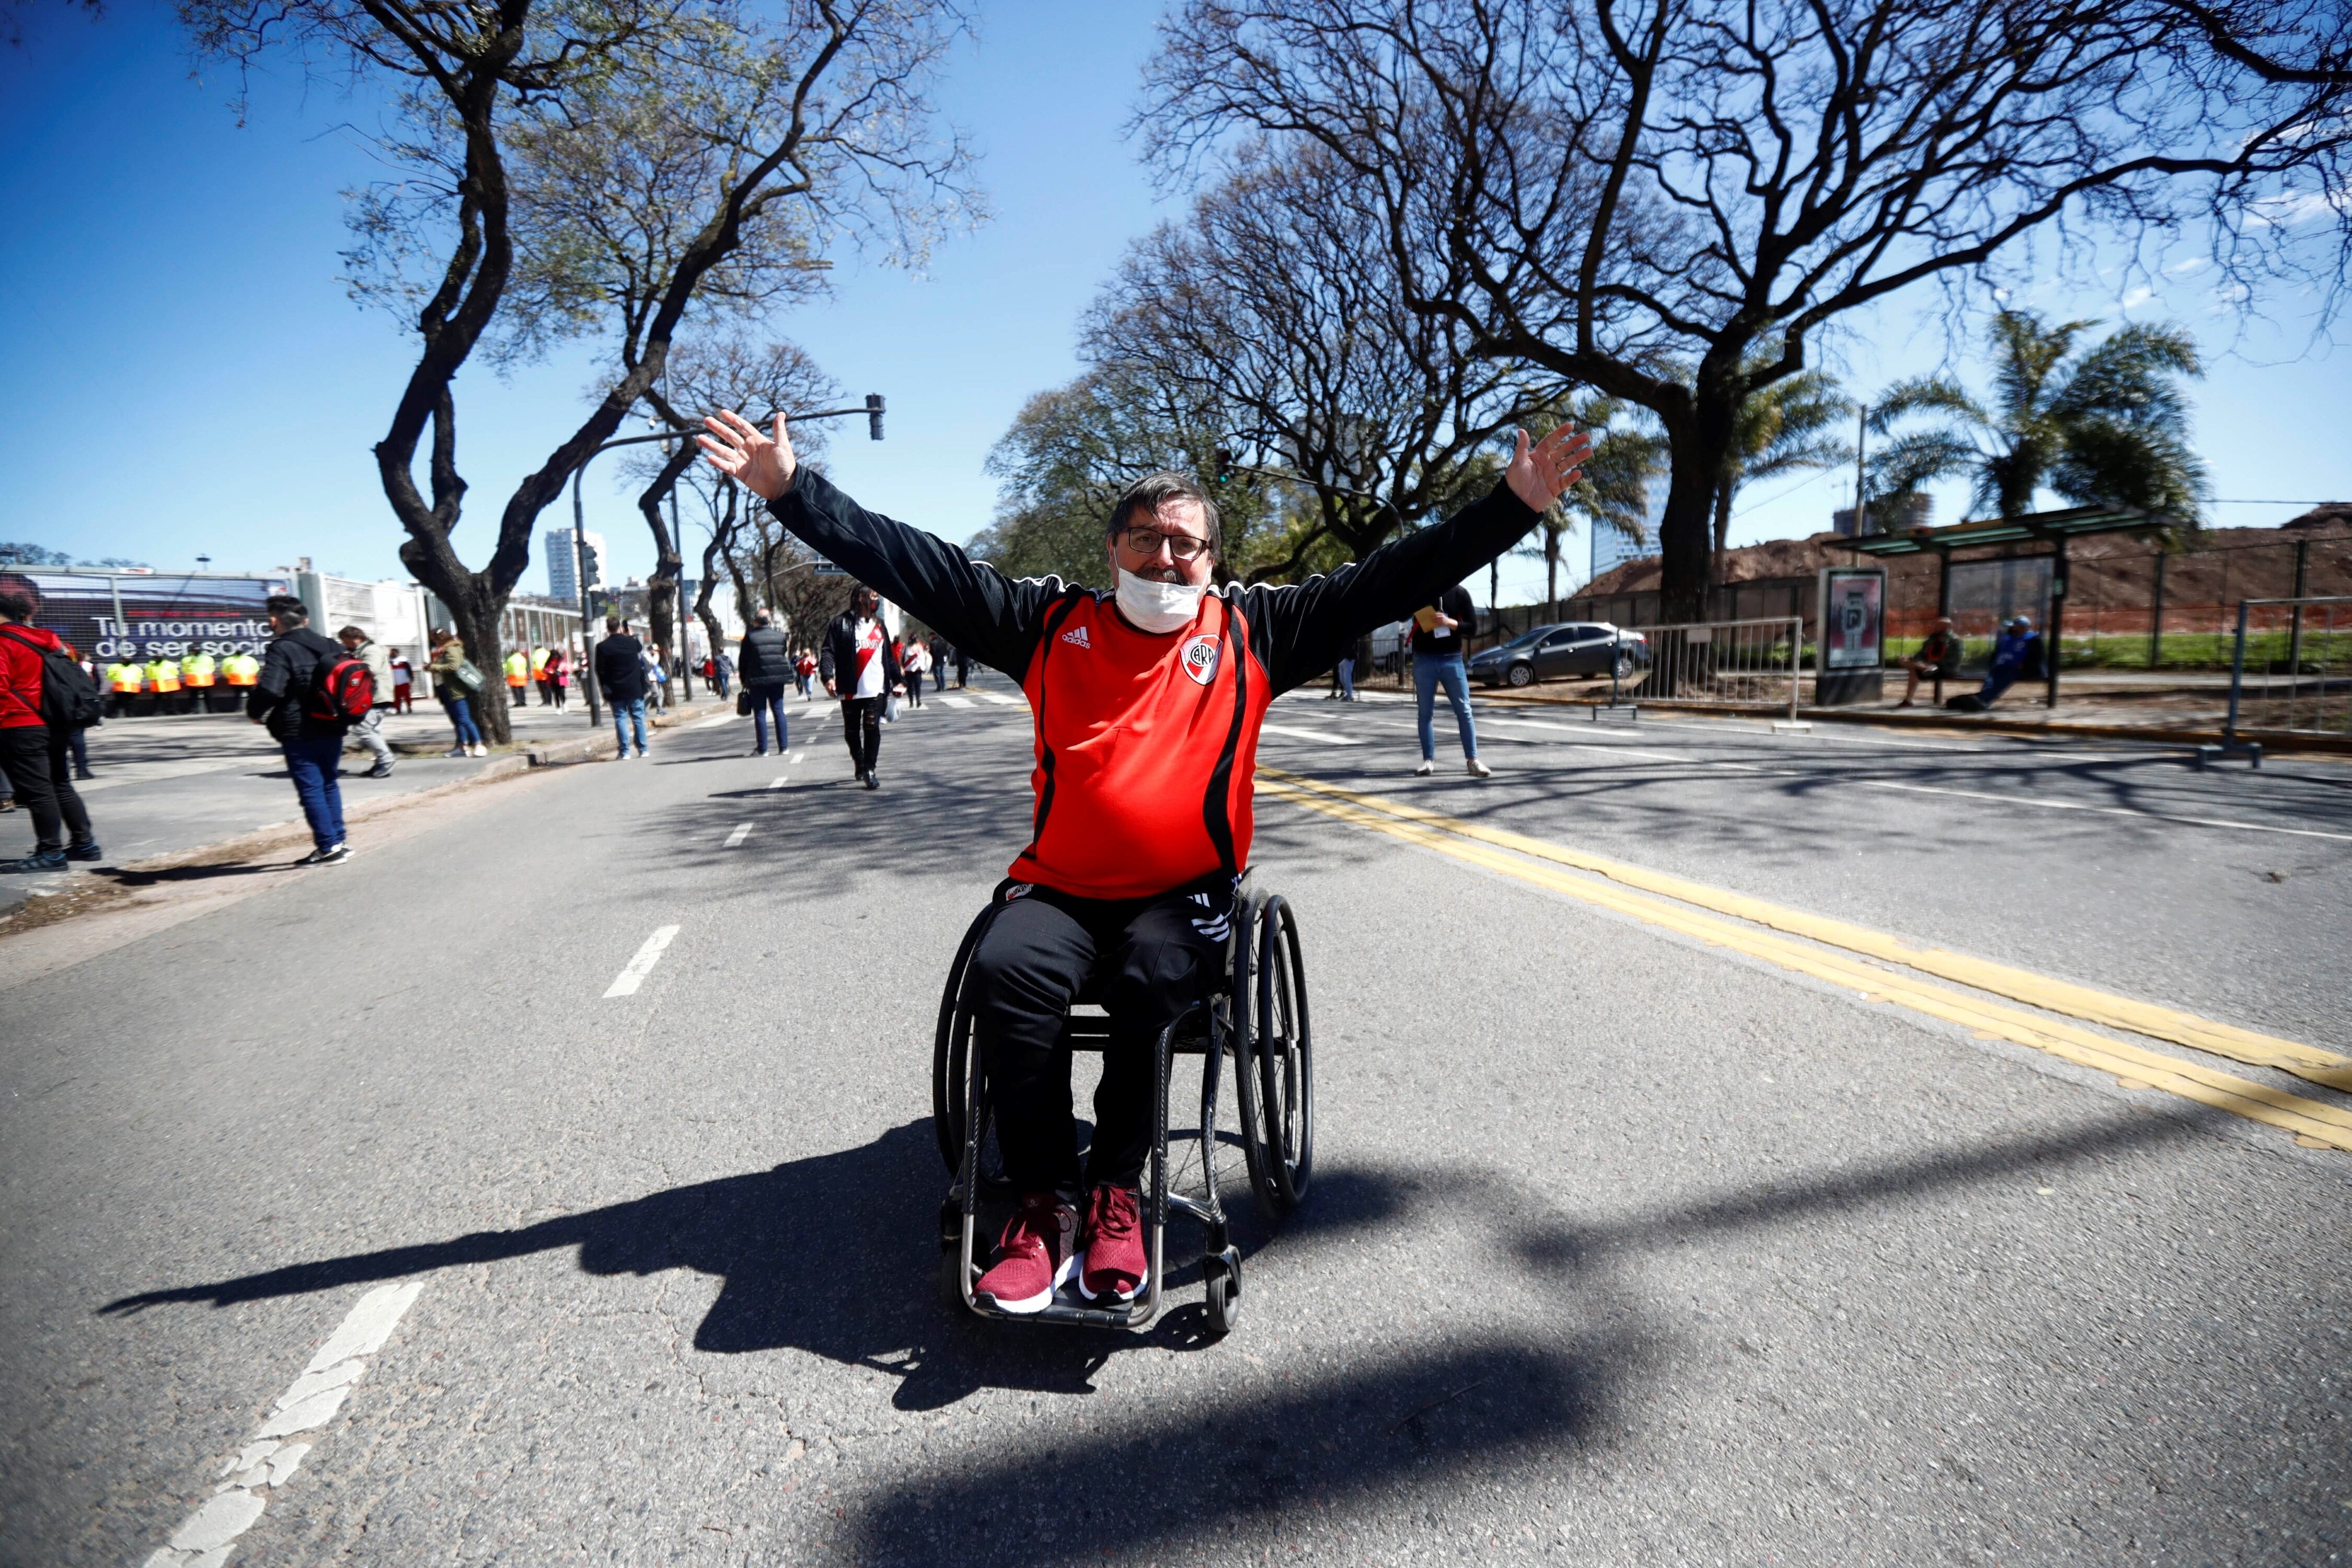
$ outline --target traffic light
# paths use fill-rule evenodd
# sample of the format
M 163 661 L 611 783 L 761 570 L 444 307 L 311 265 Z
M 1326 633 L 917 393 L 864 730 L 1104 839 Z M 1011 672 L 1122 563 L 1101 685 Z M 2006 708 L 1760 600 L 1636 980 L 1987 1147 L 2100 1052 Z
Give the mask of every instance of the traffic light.
M 868 415 L 870 440 L 878 442 L 884 439 L 883 419 L 885 409 L 885 400 L 883 395 L 870 394 L 865 397 L 865 405 Z
M 1230 483 L 1234 474 L 1234 456 L 1231 449 L 1220 447 L 1214 450 L 1214 482 L 1221 486 Z
M 581 584 L 583 588 L 593 588 L 601 583 L 599 554 L 594 545 L 583 540 L 578 544 L 580 563 Z

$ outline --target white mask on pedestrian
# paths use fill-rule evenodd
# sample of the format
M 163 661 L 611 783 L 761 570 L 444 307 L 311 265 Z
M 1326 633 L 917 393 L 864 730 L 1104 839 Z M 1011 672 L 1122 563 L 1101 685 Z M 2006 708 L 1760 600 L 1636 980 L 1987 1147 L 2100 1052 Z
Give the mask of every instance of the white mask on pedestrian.
M 1206 585 L 1164 582 L 1140 577 L 1122 568 L 1118 570 L 1115 597 L 1118 608 L 1132 624 L 1148 633 L 1165 634 L 1180 631 L 1195 619 Z

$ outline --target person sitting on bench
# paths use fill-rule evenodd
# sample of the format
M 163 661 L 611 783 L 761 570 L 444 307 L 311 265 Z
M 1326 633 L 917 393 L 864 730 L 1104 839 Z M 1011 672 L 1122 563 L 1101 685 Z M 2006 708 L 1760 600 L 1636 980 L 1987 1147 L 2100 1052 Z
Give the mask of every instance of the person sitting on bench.
M 1908 673 L 1906 690 L 1898 708 L 1912 708 L 1916 688 L 1923 676 L 1938 681 L 1957 672 L 1960 657 L 1960 643 L 1953 630 L 1953 622 L 1949 616 L 1938 616 L 1934 628 L 1916 652 L 1903 664 Z

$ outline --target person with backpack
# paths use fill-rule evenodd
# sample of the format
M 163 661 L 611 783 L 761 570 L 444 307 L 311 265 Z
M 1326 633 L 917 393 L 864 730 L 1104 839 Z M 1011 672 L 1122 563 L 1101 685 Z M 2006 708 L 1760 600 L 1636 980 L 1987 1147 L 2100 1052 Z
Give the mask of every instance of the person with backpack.
M 247 706 L 249 720 L 265 725 L 279 743 L 315 845 L 299 865 L 337 865 L 348 859 L 338 774 L 346 733 L 358 716 L 348 708 L 354 700 L 362 713 L 373 705 L 373 686 L 365 663 L 308 626 L 309 612 L 300 597 L 271 595 L 265 605 L 275 635 Z
M 69 648 L 53 633 L 30 624 L 37 606 L 31 595 L 12 586 L 0 587 L 0 763 L 16 803 L 33 818 L 37 842 L 32 855 L 0 862 L 0 873 L 39 873 L 64 870 L 71 860 L 95 861 L 103 858 L 86 809 L 69 777 L 67 762 L 72 733 L 99 721 L 101 698 Z
M 337 633 L 337 639 L 351 657 L 365 662 L 371 680 L 374 700 L 365 717 L 352 727 L 352 731 L 375 760 L 366 777 L 373 779 L 390 778 L 395 766 L 392 751 L 383 733 L 383 721 L 393 710 L 395 688 L 389 653 L 357 625 L 347 625 Z

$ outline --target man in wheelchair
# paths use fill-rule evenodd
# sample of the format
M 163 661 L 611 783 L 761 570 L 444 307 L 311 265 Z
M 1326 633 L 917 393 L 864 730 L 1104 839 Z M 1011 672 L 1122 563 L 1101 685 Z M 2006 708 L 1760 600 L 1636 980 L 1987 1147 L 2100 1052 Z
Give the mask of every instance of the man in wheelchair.
M 1359 562 L 1294 585 L 1212 585 L 1221 545 L 1216 503 L 1192 477 L 1163 471 L 1135 482 L 1106 520 L 1108 594 L 1050 578 L 1015 580 L 932 535 L 866 510 L 795 459 L 782 415 L 771 437 L 732 411 L 709 417 L 700 445 L 711 464 L 763 498 L 784 528 L 985 664 L 1019 679 L 1034 717 L 1033 837 L 1009 868 L 1013 885 L 972 955 L 977 1031 L 1008 1183 L 1023 1197 L 973 1294 L 1003 1312 L 1037 1312 L 1073 1274 L 1087 1300 L 1128 1303 L 1146 1283 L 1148 1266 L 1136 1189 L 1154 1137 L 1154 1049 L 1160 1034 L 1206 991 L 1220 962 L 1252 834 L 1252 779 L 1260 724 L 1273 698 L 1319 676 L 1371 628 L 1402 618 L 1510 548 L 1575 480 L 1591 443 L 1570 425 L 1532 445 L 1522 430 L 1502 484 L 1450 520 L 1407 534 Z M 1111 1023 L 1086 1168 L 1079 1164 L 1067 1058 L 1055 1049 L 1068 1006 L 1091 984 Z

